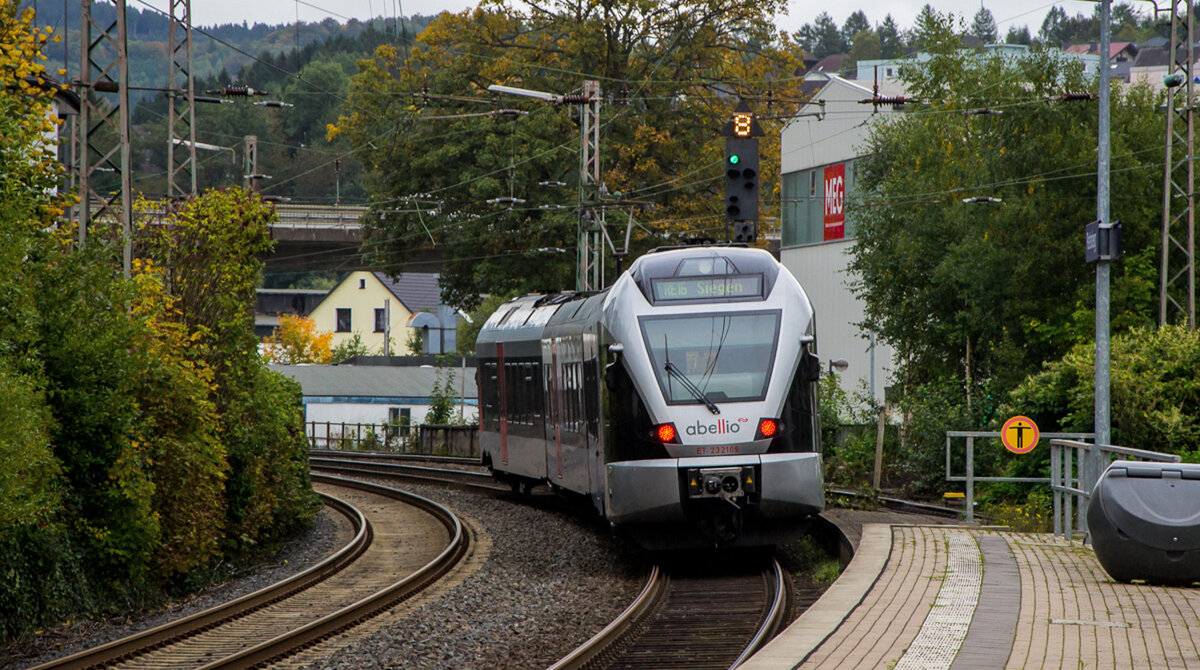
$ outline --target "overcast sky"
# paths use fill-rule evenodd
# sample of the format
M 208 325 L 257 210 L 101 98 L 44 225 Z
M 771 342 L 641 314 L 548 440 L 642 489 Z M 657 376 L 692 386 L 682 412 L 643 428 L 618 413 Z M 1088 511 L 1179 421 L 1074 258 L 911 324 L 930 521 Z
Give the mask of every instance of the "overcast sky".
M 194 0 L 192 4 L 193 22 L 199 26 L 246 21 L 275 24 L 292 22 L 298 19 L 308 22 L 320 21 L 330 17 L 343 22 L 349 17 L 364 19 L 371 16 L 388 15 L 436 14 L 443 10 L 458 11 L 478 3 L 467 0 Z M 840 26 L 855 9 L 862 9 L 872 24 L 878 24 L 890 12 L 902 30 L 910 28 L 918 12 L 927 0 L 862 0 L 840 3 L 835 7 L 812 0 L 789 0 L 789 14 L 777 18 L 777 25 L 783 30 L 794 31 L 806 23 L 811 23 L 821 11 L 827 11 Z M 1032 34 L 1036 34 L 1047 11 L 1055 5 L 1062 6 L 1070 17 L 1080 12 L 1090 16 L 1097 4 L 1075 0 L 1055 2 L 1040 0 L 985 0 L 983 5 L 990 9 L 1000 28 L 1001 38 L 1011 25 L 1028 25 Z M 979 1 L 928 0 L 936 10 L 964 16 L 968 22 L 980 8 Z M 169 8 L 168 0 L 145 0 L 148 4 L 165 10 Z M 145 4 L 136 0 L 129 4 L 134 7 Z

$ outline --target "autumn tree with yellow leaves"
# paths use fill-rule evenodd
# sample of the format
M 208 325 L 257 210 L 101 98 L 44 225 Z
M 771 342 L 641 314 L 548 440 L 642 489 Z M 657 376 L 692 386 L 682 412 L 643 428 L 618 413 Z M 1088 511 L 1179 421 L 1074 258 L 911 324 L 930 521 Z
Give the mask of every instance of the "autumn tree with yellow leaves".
M 61 174 L 52 141 L 56 123 L 51 106 L 57 85 L 45 73 L 40 49 L 53 37 L 50 29 L 34 29 L 34 12 L 0 1 L 0 407 L 0 636 L 0 641 L 87 614 L 127 613 L 189 590 L 220 575 L 212 571 L 248 558 L 309 519 L 319 507 L 308 476 L 299 385 L 266 369 L 258 355 L 253 330 L 253 295 L 262 270 L 259 255 L 271 246 L 266 224 L 273 214 L 257 195 L 236 189 L 189 200 L 137 241 L 140 254 L 131 279 L 122 275 L 119 248 L 100 234 L 78 247 L 70 223 L 60 219 L 71 196 L 54 191 Z
M 288 365 L 303 364 L 329 364 L 332 360 L 332 333 L 318 331 L 315 322 L 307 317 L 284 314 L 280 316 L 280 323 L 276 332 L 264 339 L 264 356 L 269 363 Z
M 602 91 L 600 160 L 608 195 L 647 204 L 634 211 L 634 252 L 697 237 L 724 238 L 723 139 L 717 133 L 742 98 L 762 117 L 767 135 L 760 140 L 763 231 L 778 221 L 778 119 L 801 105 L 800 75 L 802 52 L 789 35 L 774 30 L 772 16 L 785 10 L 782 0 L 754 1 L 689 0 L 669 3 L 640 0 L 558 0 L 513 4 L 491 0 L 470 11 L 439 14 L 408 51 L 384 46 L 359 66 L 344 113 L 328 134 L 347 136 L 370 173 L 366 181 L 376 203 L 366 218 L 371 248 L 383 266 L 395 272 L 432 245 L 449 257 L 442 282 L 448 298 L 459 307 L 472 308 L 482 294 L 568 289 L 574 285 L 580 140 L 577 109 L 487 92 L 489 84 L 502 84 L 559 94 L 579 93 L 583 80 L 599 80 Z M 629 216 L 627 209 L 608 211 L 608 226 L 619 247 Z M 487 204 L 500 196 L 524 200 L 510 206 Z M 487 114 L 498 109 L 517 109 L 522 115 Z M 540 184 L 564 181 L 566 188 Z M 610 255 L 608 277 L 616 270 Z

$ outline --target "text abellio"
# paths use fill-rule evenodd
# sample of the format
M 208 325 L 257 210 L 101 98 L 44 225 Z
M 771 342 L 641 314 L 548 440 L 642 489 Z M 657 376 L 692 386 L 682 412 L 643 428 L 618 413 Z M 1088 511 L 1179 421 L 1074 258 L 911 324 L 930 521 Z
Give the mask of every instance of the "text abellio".
M 703 424 L 697 422 L 697 424 L 686 427 L 686 434 L 691 436 L 713 434 L 737 433 L 740 429 L 740 425 L 722 419 L 713 424 Z

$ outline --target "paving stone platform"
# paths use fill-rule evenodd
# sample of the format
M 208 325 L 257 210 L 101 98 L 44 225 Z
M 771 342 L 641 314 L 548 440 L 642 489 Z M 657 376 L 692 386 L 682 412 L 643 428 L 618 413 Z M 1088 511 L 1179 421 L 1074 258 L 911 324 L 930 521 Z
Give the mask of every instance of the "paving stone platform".
M 828 668 L 963 669 L 988 668 L 1200 668 L 1200 588 L 1173 588 L 1115 583 L 1106 575 L 1088 546 L 1045 534 L 1014 533 L 1003 529 L 962 526 L 872 523 L 864 524 L 855 559 L 818 602 L 741 668 L 752 670 Z

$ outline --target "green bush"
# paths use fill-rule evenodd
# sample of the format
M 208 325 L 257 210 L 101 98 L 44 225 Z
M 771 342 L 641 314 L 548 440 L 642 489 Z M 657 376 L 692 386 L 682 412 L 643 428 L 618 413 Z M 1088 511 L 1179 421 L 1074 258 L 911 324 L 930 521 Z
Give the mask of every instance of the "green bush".
M 38 311 L 33 327 L 46 385 L 46 398 L 55 419 L 51 436 L 56 458 L 61 462 L 65 482 L 64 499 L 71 525 L 90 570 L 106 579 L 116 594 L 133 595 L 145 582 L 151 557 L 158 541 L 159 521 L 152 504 L 153 488 L 145 445 L 132 440 L 138 415 L 134 392 L 139 365 L 130 344 L 136 337 L 137 328 L 125 315 L 132 296 L 129 283 L 122 281 L 120 266 L 112 263 L 111 249 L 98 240 L 79 250 L 46 247 L 31 265 Z
M 244 558 L 257 545 L 267 544 L 308 523 L 320 508 L 319 500 L 312 491 L 308 468 L 308 443 L 304 430 L 301 390 L 298 383 L 257 363 L 247 367 L 228 380 L 229 403 L 221 419 L 221 438 L 228 452 L 230 470 L 227 482 L 227 519 L 226 550 L 232 558 Z
M 1050 532 L 1052 528 L 1053 501 L 1050 492 L 1042 487 L 1029 493 L 1023 503 L 1002 499 L 986 502 L 981 505 L 981 511 L 992 524 L 1008 526 L 1014 531 L 1036 533 Z
M 1112 442 L 1123 446 L 1184 455 L 1195 460 L 1200 447 L 1200 334 L 1181 326 L 1168 326 L 1160 329 L 1136 328 L 1112 338 L 1110 359 Z M 1092 429 L 1094 408 L 1094 347 L 1089 343 L 1074 348 L 1060 360 L 1047 365 L 1043 371 L 1031 376 L 1012 392 L 1003 414 L 1022 413 L 1034 419 L 1043 431 L 1079 431 Z

